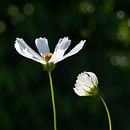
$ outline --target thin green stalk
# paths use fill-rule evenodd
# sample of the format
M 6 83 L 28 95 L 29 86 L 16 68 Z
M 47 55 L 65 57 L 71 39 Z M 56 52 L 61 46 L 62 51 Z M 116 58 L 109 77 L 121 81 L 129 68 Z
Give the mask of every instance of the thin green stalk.
M 101 100 L 102 101 L 104 106 L 107 113 L 108 120 L 109 124 L 109 130 L 112 130 L 112 127 L 110 114 L 108 108 L 104 99 L 100 96 L 99 96 Z
M 50 84 L 51 89 L 51 93 L 52 103 L 53 111 L 54 125 L 54 130 L 57 130 L 56 121 L 56 109 L 55 104 L 54 95 L 53 84 L 52 79 L 51 72 L 48 72 Z

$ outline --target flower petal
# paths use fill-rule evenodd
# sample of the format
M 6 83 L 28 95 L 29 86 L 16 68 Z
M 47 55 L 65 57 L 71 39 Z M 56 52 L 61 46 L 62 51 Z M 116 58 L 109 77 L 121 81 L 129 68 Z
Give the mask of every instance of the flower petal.
M 90 87 L 85 84 L 83 84 L 85 83 L 80 80 L 78 78 L 76 81 L 75 87 L 80 88 L 82 88 L 84 91 L 89 92 L 91 91 L 91 87 Z
M 78 88 L 73 88 L 74 92 L 79 96 L 88 96 L 91 95 L 82 89 Z
M 40 63 L 45 64 L 45 61 L 43 61 L 42 57 L 38 54 L 26 44 L 22 38 L 16 38 L 15 45 L 14 43 L 15 48 L 19 54 L 20 54 L 25 57 L 33 60 Z
M 93 73 L 91 72 L 87 72 L 90 76 L 92 82 L 95 87 L 99 86 L 98 85 L 98 80 L 97 76 Z
M 68 39 L 68 37 L 64 37 L 64 38 L 59 39 L 59 41 L 55 48 L 53 55 L 49 62 L 53 62 L 57 61 L 57 60 L 62 58 L 65 52 L 68 48 L 70 46 L 71 40 Z
M 36 47 L 37 47 L 40 54 L 42 57 L 45 53 L 49 53 L 50 52 L 48 44 L 48 40 L 45 38 L 40 38 L 42 37 L 38 38 L 35 40 Z
M 90 87 L 90 89 L 93 85 L 92 80 L 88 73 L 89 72 L 84 72 L 80 74 L 79 74 L 77 78 L 79 80 L 84 84 L 84 86 Z
M 75 46 L 72 50 L 63 56 L 58 58 L 54 61 L 54 63 L 58 63 L 60 61 L 64 60 L 64 59 L 73 55 L 79 52 L 83 47 L 86 41 L 87 40 L 81 40 L 83 41 L 79 41 L 81 42 Z

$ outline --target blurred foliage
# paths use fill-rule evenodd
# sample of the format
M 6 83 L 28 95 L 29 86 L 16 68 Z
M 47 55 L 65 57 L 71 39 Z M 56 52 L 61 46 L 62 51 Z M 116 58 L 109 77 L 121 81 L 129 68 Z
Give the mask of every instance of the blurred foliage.
M 16 37 L 22 37 L 27 43 L 30 46 L 36 50 L 35 43 L 34 45 L 35 38 L 42 37 L 46 37 L 49 41 L 50 48 L 53 50 L 59 38 L 67 36 L 72 40 L 72 47 L 78 43 L 82 39 L 86 39 L 87 43 L 83 50 L 75 56 L 71 57 L 60 63 L 57 66 L 53 73 L 53 77 L 58 120 L 58 130 L 74 129 L 77 130 L 96 130 L 107 129 L 108 125 L 105 111 L 103 105 L 97 98 L 87 97 L 78 97 L 73 91 L 74 83 L 79 72 L 86 71 L 92 71 L 98 76 L 100 84 L 100 90 L 107 102 L 111 115 L 113 127 L 113 130 L 130 130 L 130 111 L 130 105 L 129 101 L 130 95 L 130 88 L 129 84 L 130 78 L 130 10 L 130 0 L 99 0 L 101 1 L 93 0 L 71 0 L 61 1 L 57 0 L 53 1 L 49 0 L 37 0 L 39 1 L 32 0 L 28 1 L 22 0 L 23 1 L 9 0 L 11 1 L 4 0 L 0 0 L 0 129 L 3 130 L 42 130 L 44 129 L 49 130 L 53 129 L 53 117 L 48 76 L 40 64 L 24 58 L 17 53 L 14 47 L 14 42 Z

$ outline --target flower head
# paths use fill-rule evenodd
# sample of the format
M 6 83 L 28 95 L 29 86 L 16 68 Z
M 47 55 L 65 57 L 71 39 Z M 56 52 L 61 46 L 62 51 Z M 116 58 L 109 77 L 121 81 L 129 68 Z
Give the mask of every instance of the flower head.
M 97 77 L 94 73 L 90 72 L 83 72 L 77 76 L 77 79 L 75 84 L 75 88 L 73 88 L 75 93 L 80 96 L 93 96 L 97 94 L 98 92 L 98 81 Z
M 55 48 L 54 52 L 52 54 L 50 51 L 48 44 L 48 40 L 45 38 L 40 38 L 42 37 L 38 38 L 35 41 L 36 46 L 38 50 L 39 54 L 37 53 L 32 49 L 28 46 L 22 38 L 16 38 L 15 45 L 15 47 L 18 53 L 27 58 L 31 59 L 44 65 L 50 63 L 56 64 L 57 63 L 63 60 L 68 57 L 73 55 L 77 53 L 81 50 L 85 43 L 85 40 L 81 40 L 71 51 L 66 54 L 65 53 L 69 46 L 70 46 L 71 40 L 68 39 L 68 37 L 66 37 L 59 39 L 59 41 Z

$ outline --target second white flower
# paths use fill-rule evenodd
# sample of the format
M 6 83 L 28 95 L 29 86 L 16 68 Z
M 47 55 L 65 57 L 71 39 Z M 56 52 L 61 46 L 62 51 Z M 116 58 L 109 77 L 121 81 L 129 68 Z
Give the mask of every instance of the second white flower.
M 79 96 L 93 96 L 97 94 L 98 92 L 98 81 L 97 77 L 94 73 L 90 72 L 83 72 L 77 76 L 77 79 L 75 84 L 75 88 L 73 88 L 75 93 Z

